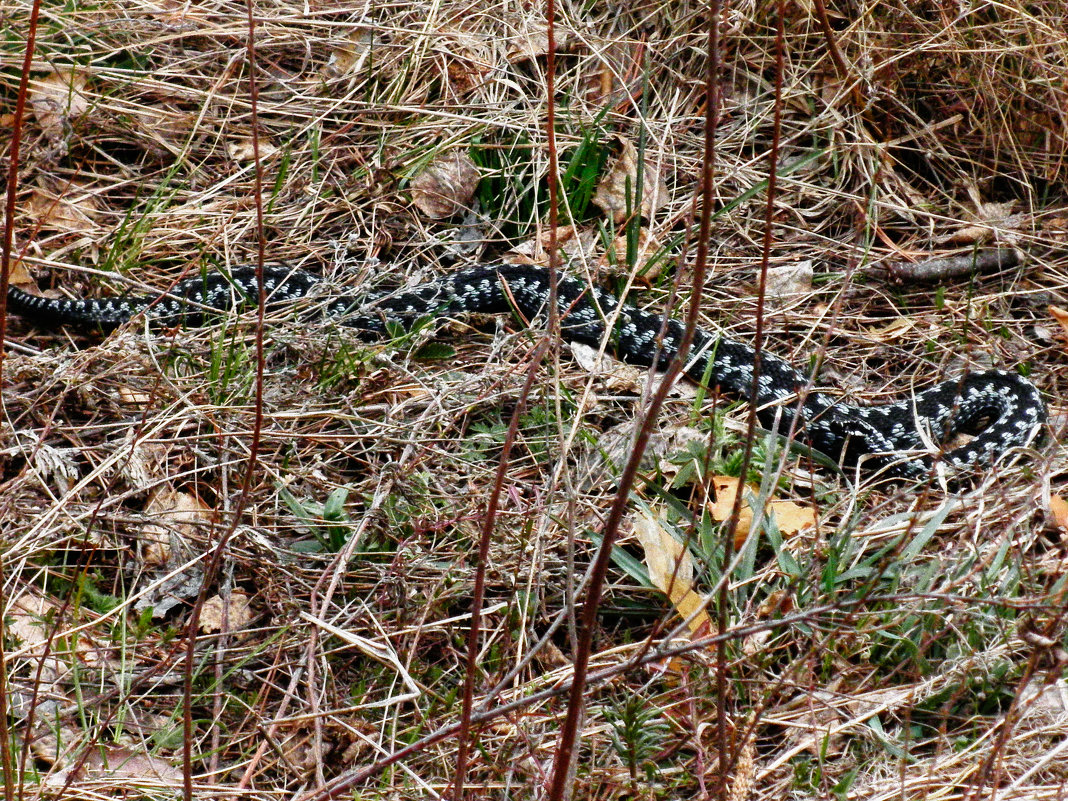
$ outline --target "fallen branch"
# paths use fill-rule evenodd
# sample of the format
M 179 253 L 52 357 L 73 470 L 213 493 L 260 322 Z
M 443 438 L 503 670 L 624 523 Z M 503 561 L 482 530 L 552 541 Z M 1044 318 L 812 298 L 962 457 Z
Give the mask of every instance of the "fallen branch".
M 1023 254 L 1017 248 L 991 248 L 954 256 L 934 258 L 918 262 L 900 262 L 889 265 L 886 269 L 891 278 L 898 283 L 927 283 L 960 276 L 993 271 L 1016 266 L 1022 261 Z

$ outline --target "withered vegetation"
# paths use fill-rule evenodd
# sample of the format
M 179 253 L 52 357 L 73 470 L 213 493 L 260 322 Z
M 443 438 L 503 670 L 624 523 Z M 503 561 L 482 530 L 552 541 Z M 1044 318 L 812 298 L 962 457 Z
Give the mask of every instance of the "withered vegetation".
M 789 537 L 759 518 L 727 576 L 725 662 L 703 637 L 716 627 L 726 527 L 707 512 L 715 476 L 738 473 L 747 411 L 703 392 L 670 399 L 632 502 L 646 523 L 687 544 L 686 599 L 711 597 L 708 626 L 681 627 L 671 600 L 651 582 L 637 538 L 622 539 L 602 606 L 574 781 L 576 798 L 983 797 L 1053 799 L 1067 777 L 1064 634 L 1068 345 L 1050 306 L 1068 307 L 1068 20 L 1061 0 L 966 2 L 832 2 L 821 25 L 816 3 L 788 4 L 783 74 L 775 74 L 775 2 L 731 2 L 723 12 L 708 287 L 701 299 L 703 325 L 746 339 L 755 332 L 776 86 L 781 80 L 781 135 L 764 319 L 768 349 L 818 371 L 818 384 L 875 403 L 972 368 L 1022 370 L 1050 403 L 1049 431 L 1029 451 L 957 487 L 859 483 L 756 434 L 755 500 L 792 499 L 818 522 Z M 194 330 L 45 331 L 8 316 L 0 419 L 0 513 L 7 710 L 19 780 L 32 793 L 83 799 L 182 784 L 182 683 L 191 670 L 193 795 L 205 798 L 310 796 L 458 720 L 479 535 L 513 411 L 521 407 L 486 568 L 487 592 L 475 679 L 475 711 L 517 703 L 473 726 L 465 785 L 476 798 L 535 798 L 548 783 L 571 675 L 576 605 L 644 396 L 645 374 L 593 370 L 564 345 L 533 366 L 539 332 L 507 319 L 457 321 L 371 346 L 313 312 L 317 301 L 270 312 L 261 332 L 252 311 Z M 254 63 L 245 6 L 229 2 L 104 2 L 46 5 L 39 23 L 18 177 L 12 281 L 35 291 L 85 296 L 164 290 L 179 278 L 257 262 L 261 212 L 265 259 L 321 273 L 347 292 L 408 285 L 480 260 L 548 258 L 549 216 L 546 72 L 549 38 L 542 3 L 325 3 L 255 0 Z M 689 302 L 704 134 L 708 11 L 688 2 L 559 5 L 554 32 L 560 242 L 571 269 L 655 309 Z M 346 792 L 362 798 L 450 798 L 458 740 L 431 741 Z M 7 167 L 30 3 L 0 0 L 0 163 Z M 893 265 L 1000 250 L 1022 258 L 981 258 L 992 269 L 898 281 Z M 232 530 L 201 609 L 194 664 L 186 661 L 187 627 L 210 554 Z M 248 494 L 243 497 L 259 403 L 263 422 Z M 264 364 L 257 394 L 257 337 Z

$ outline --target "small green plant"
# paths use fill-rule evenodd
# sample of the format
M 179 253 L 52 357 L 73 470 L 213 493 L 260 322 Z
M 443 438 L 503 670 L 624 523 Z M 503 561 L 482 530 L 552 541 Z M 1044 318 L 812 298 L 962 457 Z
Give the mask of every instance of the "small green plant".
M 294 550 L 311 553 L 319 552 L 336 553 L 344 547 L 352 533 L 354 527 L 347 517 L 345 506 L 349 491 L 347 487 L 339 487 L 331 492 L 323 503 L 299 499 L 283 487 L 280 491 L 281 497 L 293 514 L 299 518 L 310 531 L 314 539 L 296 543 L 292 546 Z
M 346 385 L 363 375 L 374 357 L 375 349 L 362 343 L 340 339 L 329 340 L 317 365 L 318 387 L 328 390 Z M 456 349 L 446 343 L 434 342 L 421 342 L 421 334 L 429 327 L 435 324 L 434 316 L 430 315 L 419 319 L 407 327 L 395 322 L 387 323 L 386 329 L 388 348 L 397 350 L 410 349 L 412 357 L 427 360 L 435 360 L 453 358 Z
M 544 461 L 550 458 L 557 431 L 557 411 L 553 403 L 532 403 L 526 411 L 521 415 L 516 442 L 537 460 Z M 496 453 L 505 444 L 511 414 L 497 410 L 492 416 L 472 423 L 469 428 L 470 435 L 464 446 L 470 454 L 485 457 Z M 574 408 L 562 396 L 564 418 L 568 419 Z
M 463 441 L 463 446 L 469 455 L 483 458 L 487 457 L 502 446 L 506 438 L 508 426 L 499 416 L 493 418 L 472 422 L 469 428 L 469 436 Z
M 613 703 L 605 708 L 605 716 L 610 724 L 608 731 L 613 747 L 626 764 L 632 781 L 637 782 L 640 775 L 648 781 L 654 780 L 659 768 L 653 760 L 662 748 L 670 732 L 670 728 L 661 718 L 659 709 L 645 697 L 629 694 L 620 702 Z
M 470 152 L 472 160 L 482 168 L 483 176 L 479 183 L 478 196 L 480 207 L 489 218 L 499 221 L 502 232 L 507 239 L 517 239 L 525 237 L 534 221 L 548 218 L 549 197 L 546 179 L 537 175 L 537 159 L 533 159 L 534 147 L 524 132 L 504 141 L 490 134 L 477 137 L 472 141 Z M 559 192 L 561 222 L 581 223 L 595 215 L 591 202 L 599 180 L 611 156 L 611 147 L 606 141 L 606 133 L 599 118 L 579 132 L 578 142 L 571 147 L 563 147 L 560 158 L 562 170 L 558 186 Z M 566 125 L 561 125 L 561 135 L 567 134 Z
M 217 406 L 226 406 L 242 402 L 250 397 L 255 375 L 253 356 L 247 344 L 240 336 L 237 330 L 229 326 L 221 326 L 217 334 L 211 338 L 206 387 L 210 404 Z
M 341 340 L 336 342 L 328 342 L 316 367 L 317 383 L 320 389 L 331 390 L 348 385 L 353 379 L 357 379 L 366 371 L 366 367 L 371 357 L 371 352 L 365 347 Z

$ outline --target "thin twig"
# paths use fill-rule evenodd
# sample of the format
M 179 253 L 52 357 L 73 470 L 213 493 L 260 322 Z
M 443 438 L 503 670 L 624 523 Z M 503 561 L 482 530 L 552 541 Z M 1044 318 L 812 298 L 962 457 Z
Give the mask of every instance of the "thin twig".
M 839 79 L 844 82 L 851 81 L 850 92 L 851 98 L 857 111 L 863 114 L 867 114 L 867 110 L 864 96 L 860 88 L 859 79 L 853 74 L 838 45 L 833 28 L 831 27 L 824 0 L 813 0 L 813 8 L 828 47 L 828 51 L 834 64 Z
M 775 92 L 773 108 L 772 138 L 768 154 L 769 172 L 768 176 L 761 261 L 757 292 L 757 303 L 753 345 L 754 352 L 751 396 L 754 400 L 759 395 L 764 327 L 764 310 L 771 245 L 773 240 L 775 200 L 780 136 L 781 131 L 782 93 L 784 66 L 784 25 L 785 9 L 784 0 L 778 0 L 776 10 L 775 65 Z M 748 408 L 743 455 L 739 472 L 742 489 L 735 494 L 730 514 L 722 534 L 723 557 L 717 614 L 718 630 L 722 634 L 727 630 L 729 602 L 728 592 L 735 534 L 739 522 L 742 503 L 745 496 L 744 487 L 750 466 L 757 428 L 757 402 L 750 402 Z M 729 767 L 735 756 L 728 743 L 728 730 L 730 707 L 727 680 L 728 665 L 725 642 L 717 646 L 717 733 L 719 741 L 720 774 L 717 780 L 717 797 L 726 801 L 729 790 L 728 779 Z
M 41 0 L 34 0 L 31 7 L 22 66 L 13 119 L 6 189 L 3 241 L 0 247 L 0 409 L 3 409 L 3 366 L 5 357 L 6 303 L 10 277 L 10 261 L 15 223 L 15 202 L 18 185 L 19 154 L 31 68 L 35 46 Z M 3 645 L 7 640 L 5 617 L 7 608 L 4 590 L 7 586 L 4 560 L 0 556 L 0 763 L 3 769 L 5 801 L 12 801 L 16 785 L 21 790 L 23 785 L 21 773 L 16 779 L 8 727 L 8 694 L 7 667 Z
M 252 0 L 246 0 L 250 115 L 254 169 L 254 194 L 258 250 L 257 259 L 258 298 L 255 343 L 256 348 L 254 418 L 249 447 L 247 466 L 238 498 L 229 525 L 220 538 L 205 568 L 200 589 L 190 612 L 186 628 L 186 656 L 183 668 L 183 746 L 182 750 L 183 794 L 185 801 L 193 801 L 192 768 L 193 724 L 192 713 L 192 685 L 195 660 L 195 649 L 201 611 L 210 588 L 215 584 L 227 546 L 234 533 L 250 500 L 252 483 L 256 468 L 263 423 L 263 376 L 265 366 L 263 344 L 264 315 L 266 300 L 263 273 L 265 254 L 262 191 L 262 168 L 259 151 L 257 106 L 258 92 L 256 76 L 255 29 Z
M 467 654 L 461 713 L 458 730 L 458 747 L 453 796 L 458 801 L 463 797 L 467 758 L 471 735 L 470 730 L 474 693 L 474 677 L 478 672 L 477 663 L 480 623 L 485 593 L 485 577 L 489 559 L 489 550 L 492 537 L 495 532 L 497 515 L 512 452 L 527 399 L 541 368 L 548 345 L 548 338 L 542 338 L 531 359 L 526 378 L 510 420 L 501 454 L 498 460 L 492 491 L 488 501 L 481 528 L 471 608 L 471 617 L 467 640 Z
M 579 719 L 583 712 L 586 678 L 597 620 L 597 614 L 612 553 L 625 512 L 629 505 L 631 489 L 636 479 L 657 418 L 672 387 L 686 365 L 699 318 L 707 264 L 708 231 L 711 217 L 711 195 L 710 164 L 705 163 L 706 179 L 704 183 L 701 231 L 698 244 L 698 255 L 694 265 L 692 294 L 684 321 L 684 330 L 676 351 L 640 419 L 637 436 L 619 480 L 617 490 L 603 528 L 602 540 L 595 557 L 588 589 L 581 611 L 578 646 L 574 658 L 575 679 L 570 689 L 567 712 L 554 760 L 549 801 L 562 801 L 567 790 Z M 715 125 L 714 108 L 708 107 L 706 125 Z M 719 21 L 715 15 L 709 23 L 715 28 Z M 710 0 L 715 6 L 718 0 Z

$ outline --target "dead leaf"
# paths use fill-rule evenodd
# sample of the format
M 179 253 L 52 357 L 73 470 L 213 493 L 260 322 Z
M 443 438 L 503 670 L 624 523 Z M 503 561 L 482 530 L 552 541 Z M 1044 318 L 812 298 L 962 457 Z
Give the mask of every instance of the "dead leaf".
M 915 322 L 908 318 L 902 317 L 898 317 L 886 325 L 879 327 L 872 327 L 867 330 L 868 335 L 879 342 L 884 342 L 897 340 L 904 334 L 911 330 L 915 326 Z
M 800 707 L 788 722 L 788 727 L 784 734 L 786 742 L 791 749 L 806 749 L 818 753 L 838 754 L 842 751 L 844 743 L 843 735 L 838 731 L 836 725 L 841 719 L 836 703 L 838 696 L 831 690 L 816 690 L 815 692 L 803 693 L 790 701 L 790 706 Z
M 64 494 L 69 492 L 80 473 L 77 458 L 77 450 L 73 448 L 55 446 L 39 440 L 35 445 L 31 457 L 33 467 L 42 477 L 46 477 L 55 482 L 56 487 Z
M 12 262 L 9 274 L 9 284 L 21 287 L 27 287 L 34 286 L 35 282 L 21 260 Z
M 737 478 L 721 476 L 713 477 L 713 484 L 715 492 L 715 500 L 710 511 L 714 520 L 722 522 L 730 518 L 740 482 Z M 743 498 L 734 535 L 734 549 L 742 547 L 752 525 L 753 517 L 752 510 Z
M 705 600 L 692 589 L 694 568 L 691 557 L 683 545 L 667 530 L 662 521 L 642 511 L 634 520 L 633 530 L 644 550 L 646 563 L 651 581 L 670 598 L 680 616 L 686 620 L 693 636 L 697 636 L 711 629 L 711 622 L 705 609 Z
M 997 239 L 1003 243 L 1015 243 L 1019 237 L 1016 233 L 1030 218 L 1027 214 L 1013 213 L 1018 201 L 1014 200 L 1005 202 L 981 202 L 976 206 L 976 211 L 968 216 L 974 224 L 964 226 L 935 241 L 940 244 L 980 244 L 993 240 L 997 233 Z
M 54 623 L 50 623 L 49 619 L 59 612 L 59 605 L 45 596 L 34 593 L 24 595 L 15 600 L 5 615 L 8 617 L 7 630 L 8 634 L 15 637 L 19 648 L 32 650 L 46 642 L 49 634 L 54 628 Z
M 412 203 L 430 219 L 443 219 L 468 208 L 476 190 L 480 175 L 478 168 L 464 150 L 455 149 L 436 158 L 421 172 L 413 178 L 411 183 Z
M 1002 222 L 1010 218 L 1019 202 L 1015 199 L 1003 202 L 981 202 L 978 206 L 974 218 L 981 221 Z
M 460 96 L 466 94 L 484 82 L 486 73 L 490 70 L 476 63 L 465 59 L 449 58 L 447 64 L 446 72 L 449 88 L 454 96 Z
M 62 138 L 71 121 L 85 114 L 89 107 L 89 102 L 85 94 L 87 82 L 84 73 L 68 70 L 58 70 L 31 82 L 29 100 L 34 116 L 44 133 L 53 141 Z
M 991 225 L 970 225 L 959 229 L 948 235 L 935 239 L 936 243 L 941 244 L 959 245 L 964 244 L 983 244 L 989 242 L 993 237 L 995 230 Z M 1007 237 L 1003 237 L 1003 241 L 1014 241 Z
M 1063 242 L 1068 236 L 1068 216 L 1062 215 L 1056 215 L 1045 219 L 1042 226 L 1044 234 L 1057 241 Z
M 108 474 L 121 476 L 130 488 L 142 491 L 150 491 L 156 489 L 165 478 L 166 474 L 165 463 L 169 448 L 166 444 L 147 441 L 131 428 L 123 437 L 123 441 L 116 445 L 116 452 L 124 454 L 124 458 L 110 470 Z M 120 397 L 124 394 L 120 388 Z
M 592 200 L 600 208 L 617 224 L 623 224 L 634 213 L 636 205 L 635 200 L 638 187 L 639 162 L 637 149 L 630 141 L 620 138 L 622 150 L 618 158 L 602 177 Z M 640 207 L 642 217 L 651 218 L 668 200 L 668 191 L 666 183 L 658 170 L 647 163 L 642 168 L 642 194 Z
M 606 389 L 615 392 L 639 393 L 644 385 L 648 370 L 624 363 L 606 354 L 601 354 L 599 349 L 582 343 L 572 343 L 571 348 L 574 359 L 586 372 L 596 376 L 603 382 Z
M 197 14 L 198 8 L 181 0 L 159 0 L 145 9 L 150 17 L 162 24 L 169 33 L 175 33 L 198 30 L 204 26 L 205 22 L 204 17 Z
M 643 546 L 650 577 L 654 584 L 670 596 L 684 592 L 692 586 L 693 576 L 693 564 L 684 546 L 665 528 L 663 519 L 657 519 L 646 513 L 641 513 L 634 522 L 634 532 Z
M 1068 685 L 1063 678 L 1057 678 L 1053 683 L 1044 677 L 1034 677 L 1019 691 L 1020 709 L 1028 717 L 1045 717 L 1062 720 L 1068 712 Z M 1060 643 L 1054 643 L 1055 648 Z
M 442 59 L 435 62 L 446 85 L 448 94 L 455 100 L 479 86 L 483 85 L 494 68 L 496 59 L 491 45 L 483 36 L 474 34 L 463 27 L 445 25 L 437 30 L 434 35 L 438 43 L 436 49 Z
M 254 616 L 250 604 L 248 596 L 244 592 L 236 591 L 231 592 L 227 603 L 221 595 L 216 595 L 206 600 L 201 611 L 199 623 L 200 630 L 205 633 L 223 632 L 224 616 L 227 631 L 234 631 L 244 628 L 250 624 Z
M 1050 496 L 1049 508 L 1054 524 L 1063 530 L 1068 534 L 1068 501 L 1066 501 L 1060 496 L 1055 494 Z
M 370 57 L 375 36 L 371 29 L 357 28 L 349 33 L 345 41 L 341 42 L 331 51 L 327 62 L 324 66 L 321 74 L 324 79 L 331 79 L 340 77 L 347 74 L 359 72 Z
M 163 152 L 178 154 L 191 134 L 198 121 L 197 116 L 182 109 L 178 100 L 162 96 L 153 99 L 153 105 L 131 105 L 126 111 L 141 133 Z
M 152 395 L 143 391 L 124 386 L 120 386 L 118 390 L 118 394 L 120 402 L 141 409 L 147 408 L 152 401 Z
M 41 689 L 52 687 L 44 695 L 53 699 L 59 699 L 65 691 L 53 686 L 69 677 L 75 663 L 92 666 L 107 666 L 120 669 L 109 660 L 110 642 L 101 643 L 92 630 L 83 630 L 75 640 L 69 640 L 67 632 L 85 617 L 72 607 L 66 607 L 36 590 L 28 588 L 13 601 L 6 612 L 7 632 L 12 638 L 8 652 L 13 653 L 17 650 L 20 658 L 32 660 Z M 56 646 L 59 641 L 64 643 L 61 648 Z
M 757 618 L 761 620 L 768 620 L 794 611 L 795 605 L 793 596 L 785 590 L 779 589 L 771 592 L 760 605 L 757 610 Z
M 790 501 L 771 501 L 766 504 L 766 511 L 774 517 L 774 521 L 783 537 L 791 537 L 816 524 L 816 509 Z M 714 520 L 722 522 L 730 517 L 740 484 L 740 478 L 726 476 L 717 476 L 712 479 L 716 497 L 710 512 Z M 743 498 L 735 531 L 734 547 L 739 548 L 743 546 L 753 522 L 753 513 L 745 497 Z
M 172 557 L 166 564 L 156 569 L 155 574 L 163 577 L 155 582 L 139 596 L 133 607 L 138 614 L 150 608 L 153 620 L 163 618 L 175 607 L 196 597 L 199 593 L 205 579 L 203 567 L 198 564 L 184 567 L 181 559 Z
M 754 657 L 764 652 L 766 644 L 770 639 L 772 633 L 770 629 L 764 629 L 745 636 L 742 640 L 741 645 L 742 653 L 748 657 Z
M 643 66 L 648 45 L 647 41 L 620 36 L 613 36 L 607 39 L 586 39 L 586 45 L 596 48 L 597 58 L 588 62 L 579 81 L 583 96 L 587 103 L 598 108 L 614 107 L 624 103 L 628 107 L 642 95 L 646 72 Z
M 765 288 L 767 297 L 783 300 L 796 296 L 806 294 L 811 291 L 814 273 L 812 260 L 803 260 L 798 262 L 768 269 Z
M 170 557 L 172 536 L 186 538 L 192 535 L 197 524 L 211 522 L 211 510 L 200 502 L 195 495 L 166 487 L 155 493 L 150 499 L 145 509 L 145 514 L 157 521 L 148 523 L 143 527 L 142 559 L 147 566 L 164 565 Z
M 43 228 L 65 233 L 90 231 L 98 228 L 97 220 L 101 207 L 94 194 L 87 186 L 74 182 L 64 185 L 62 195 L 40 186 L 34 188 L 26 204 L 26 208 L 32 218 Z
M 1049 310 L 1051 315 L 1062 327 L 1064 335 L 1068 338 L 1068 310 L 1056 306 L 1050 305 Z
M 575 474 L 582 476 L 583 487 L 603 486 L 617 479 L 628 459 L 634 442 L 637 425 L 633 419 L 608 428 L 596 438 L 593 448 L 589 449 L 580 461 Z M 707 434 L 691 427 L 679 426 L 654 429 L 650 434 L 647 446 L 642 456 L 640 470 L 647 471 L 660 469 L 665 476 L 674 476 L 679 468 L 669 457 L 689 448 L 692 442 L 707 444 Z
M 588 228 L 581 228 L 571 225 L 558 225 L 556 231 L 555 244 L 564 261 L 574 261 L 583 262 L 588 259 L 592 259 L 600 242 L 599 232 Z M 511 253 L 522 257 L 519 263 L 547 264 L 551 238 L 551 232 L 548 226 L 540 229 L 537 235 L 528 239 L 512 248 Z
M 574 359 L 586 372 L 596 377 L 605 390 L 615 393 L 643 394 L 648 384 L 648 392 L 656 392 L 665 376 L 664 371 L 656 370 L 650 382 L 648 368 L 632 366 L 609 354 L 600 352 L 600 348 L 573 341 L 570 346 Z M 697 396 L 698 386 L 679 375 L 669 391 L 669 397 L 692 399 Z
M 505 56 L 508 61 L 513 64 L 545 55 L 548 51 L 548 25 L 540 14 L 532 14 L 524 19 L 520 30 L 511 40 L 506 50 Z M 554 33 L 555 47 L 558 52 L 567 48 L 570 41 L 570 31 L 558 23 L 555 27 Z
M 267 159 L 277 152 L 278 148 L 261 137 L 256 144 L 256 148 L 253 147 L 252 137 L 232 142 L 227 145 L 228 154 L 232 160 L 238 163 L 245 163 L 252 162 L 255 158 L 257 149 L 260 162 Z
M 770 502 L 769 507 L 781 534 L 785 537 L 792 537 L 807 529 L 815 527 L 817 521 L 815 508 L 802 505 L 792 501 L 780 500 Z
M 92 747 L 77 773 L 77 777 L 96 779 L 108 778 L 134 780 L 143 780 L 157 786 L 157 782 L 174 787 L 179 786 L 183 779 L 183 773 L 169 763 L 152 755 L 121 746 Z

